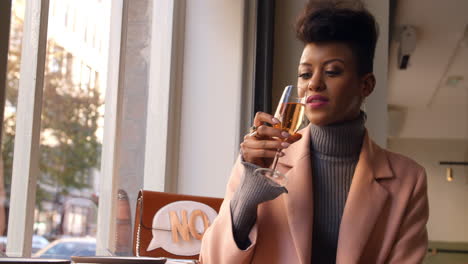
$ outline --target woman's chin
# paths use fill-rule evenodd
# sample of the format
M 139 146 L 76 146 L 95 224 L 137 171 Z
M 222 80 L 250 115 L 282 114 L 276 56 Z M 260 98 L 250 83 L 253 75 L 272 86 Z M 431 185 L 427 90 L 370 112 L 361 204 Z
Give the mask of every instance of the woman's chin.
M 329 114 L 327 112 L 323 111 L 314 111 L 312 112 L 307 112 L 306 115 L 308 119 L 310 122 L 311 123 L 318 126 L 325 126 L 329 124 L 333 121 Z

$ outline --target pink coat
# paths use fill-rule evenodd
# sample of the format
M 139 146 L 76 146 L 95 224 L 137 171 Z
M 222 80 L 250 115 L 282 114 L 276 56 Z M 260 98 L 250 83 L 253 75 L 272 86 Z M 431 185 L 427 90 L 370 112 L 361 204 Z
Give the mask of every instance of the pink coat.
M 366 132 L 362 148 L 342 217 L 340 228 L 336 263 L 421 263 L 427 251 L 428 240 L 426 226 L 428 218 L 428 207 L 426 177 L 424 168 L 408 158 L 382 149 L 371 140 Z M 225 198 L 217 218 L 207 230 L 203 238 L 200 256 L 201 262 L 207 264 L 275 263 L 310 264 L 312 247 L 313 203 L 312 166 L 310 156 L 310 128 L 302 130 L 303 138 L 284 151 L 286 155 L 279 160 L 278 169 L 288 177 L 288 194 L 283 194 L 274 200 L 260 204 L 258 208 L 257 220 L 249 236 L 253 244 L 246 250 L 239 250 L 233 238 L 231 217 L 229 205 L 231 197 L 239 184 L 243 170 L 243 165 L 237 162 L 232 171 L 227 188 Z

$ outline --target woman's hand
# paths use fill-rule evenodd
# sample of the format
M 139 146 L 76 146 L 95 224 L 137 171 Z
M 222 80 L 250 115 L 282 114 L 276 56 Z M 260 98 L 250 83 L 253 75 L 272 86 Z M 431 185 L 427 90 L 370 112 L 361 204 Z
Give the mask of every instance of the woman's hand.
M 257 128 L 256 133 L 251 133 L 245 136 L 243 141 L 240 145 L 244 160 L 264 168 L 269 167 L 272 163 L 278 149 L 286 149 L 291 144 L 298 140 L 303 136 L 299 134 L 290 135 L 290 134 L 277 128 L 271 127 L 263 124 L 267 123 L 273 126 L 280 123 L 278 119 L 274 118 L 272 115 L 262 112 L 257 112 L 254 119 L 254 124 Z M 284 156 L 284 152 L 280 152 L 280 157 Z

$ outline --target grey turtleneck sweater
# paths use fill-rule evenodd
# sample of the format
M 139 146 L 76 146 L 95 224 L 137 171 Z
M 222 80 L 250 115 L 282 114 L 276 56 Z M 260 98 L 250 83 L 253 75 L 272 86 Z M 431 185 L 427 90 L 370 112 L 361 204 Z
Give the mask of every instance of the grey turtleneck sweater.
M 311 160 L 312 164 L 314 208 L 313 221 L 312 250 L 312 263 L 335 263 L 340 223 L 356 165 L 358 161 L 365 130 L 364 126 L 365 118 L 365 113 L 361 112 L 359 118 L 355 120 L 322 127 L 311 125 Z
M 365 130 L 364 124 L 366 119 L 366 114 L 362 111 L 357 119 L 321 127 L 312 124 L 310 127 L 311 131 L 311 158 L 313 174 L 314 216 L 312 242 L 312 264 L 335 263 L 340 223 L 352 178 L 359 156 Z M 242 161 L 245 168 L 242 182 L 231 200 L 231 208 L 234 237 L 240 249 L 246 249 L 250 244 L 248 235 L 255 221 L 257 206 L 262 202 L 274 199 L 286 190 L 282 188 L 273 186 L 267 183 L 265 178 L 253 177 L 253 171 L 258 167 L 253 164 Z

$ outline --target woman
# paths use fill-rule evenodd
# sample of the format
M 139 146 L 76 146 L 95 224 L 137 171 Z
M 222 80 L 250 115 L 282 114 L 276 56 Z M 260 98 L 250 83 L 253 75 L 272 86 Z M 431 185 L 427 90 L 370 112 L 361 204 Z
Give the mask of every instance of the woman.
M 364 125 L 367 115 L 359 109 L 364 100 L 374 90 L 373 60 L 377 36 L 377 25 L 372 15 L 361 6 L 348 7 L 329 3 L 309 4 L 300 18 L 296 28 L 298 37 L 305 45 L 298 67 L 298 85 L 300 93 L 308 95 L 305 113 L 311 124 L 296 135 L 290 135 L 263 123 L 272 125 L 279 122 L 268 113 L 257 113 L 254 121 L 255 131 L 247 136 L 241 146 L 241 156 L 234 168 L 228 184 L 225 198 L 218 217 L 204 235 L 200 259 L 204 263 L 420 263 L 424 257 L 427 249 L 427 236 L 426 225 L 428 214 L 426 178 L 424 169 L 410 159 L 380 148 L 370 139 Z M 256 168 L 270 166 L 277 149 L 283 149 L 277 169 L 289 178 L 287 188 L 271 186 L 265 178 L 252 176 Z M 287 138 L 289 143 L 282 143 L 276 138 Z

